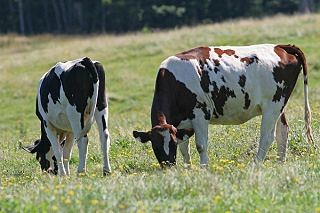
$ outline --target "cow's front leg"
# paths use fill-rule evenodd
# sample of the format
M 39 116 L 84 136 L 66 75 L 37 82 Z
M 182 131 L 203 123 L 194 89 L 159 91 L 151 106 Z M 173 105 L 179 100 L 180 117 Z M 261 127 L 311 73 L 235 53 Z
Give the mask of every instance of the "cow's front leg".
M 98 109 L 96 109 L 95 114 L 95 119 L 97 123 L 99 131 L 99 133 L 101 148 L 103 156 L 103 175 L 107 175 L 107 174 L 111 173 L 111 168 L 109 160 L 110 141 L 110 137 L 108 129 L 108 109 L 107 107 L 101 111 L 98 111 Z
M 209 123 L 208 120 L 205 120 L 203 114 L 202 116 L 200 115 L 201 116 L 196 116 L 196 117 L 192 122 L 192 124 L 195 134 L 196 147 L 198 152 L 200 156 L 200 165 L 203 166 L 207 166 L 208 164 L 208 150 L 207 152 L 208 146 L 208 127 Z
M 73 144 L 73 135 L 70 133 L 66 135 L 65 140 L 63 147 L 63 162 L 66 172 L 66 173 L 69 177 L 70 174 L 69 163 L 71 156 Z M 62 137 L 60 140 L 60 144 L 62 139 L 63 141 L 63 139 Z
M 191 164 L 190 149 L 189 138 L 184 140 L 178 139 L 179 148 L 182 154 L 184 160 L 184 164 L 189 165 Z
M 88 147 L 88 138 L 86 134 L 85 136 L 80 138 L 77 144 L 78 145 L 79 155 L 79 163 L 77 171 L 79 173 L 85 173 L 86 171 L 86 163 Z
M 45 130 L 47 137 L 49 140 L 51 144 L 54 154 L 55 158 L 56 157 L 58 168 L 58 175 L 65 176 L 66 174 L 66 173 L 63 162 L 63 150 L 58 140 L 58 136 L 57 133 L 47 126 L 45 126 Z M 48 122 L 46 122 L 48 126 L 49 125 Z

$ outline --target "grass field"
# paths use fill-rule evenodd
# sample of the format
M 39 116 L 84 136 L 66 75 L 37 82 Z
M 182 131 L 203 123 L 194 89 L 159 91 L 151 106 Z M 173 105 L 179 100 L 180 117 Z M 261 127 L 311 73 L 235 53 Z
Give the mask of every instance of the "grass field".
M 276 146 L 273 145 L 263 166 L 256 168 L 251 167 L 254 151 L 248 151 L 259 139 L 260 116 L 240 126 L 209 126 L 209 150 L 210 164 L 208 169 L 201 169 L 198 164 L 199 158 L 193 138 L 191 144 L 193 165 L 191 169 L 184 169 L 181 156 L 179 152 L 177 167 L 162 171 L 157 164 L 151 146 L 135 142 L 131 134 L 133 129 L 150 129 L 150 110 L 157 68 L 162 60 L 168 56 L 201 45 L 246 45 L 260 43 L 268 43 L 295 44 L 306 53 L 309 71 L 309 96 L 312 110 L 315 141 L 319 144 L 320 94 L 320 15 L 308 16 L 279 16 L 257 20 L 251 19 L 230 21 L 218 24 L 205 25 L 147 34 L 72 36 L 57 36 L 47 35 L 28 37 L 9 35 L 0 36 L 0 168 L 0 212 L 320 212 L 320 162 L 319 153 L 314 151 L 304 138 L 303 81 L 300 76 L 294 93 L 287 108 L 287 116 L 290 124 L 288 159 L 283 165 L 276 162 Z M 75 145 L 71 163 L 71 177 L 63 179 L 42 174 L 38 163 L 33 156 L 20 149 L 18 144 L 29 145 L 40 135 L 40 126 L 35 114 L 35 97 L 38 80 L 55 62 L 77 58 L 84 56 L 88 56 L 103 63 L 106 70 L 110 112 L 109 122 L 111 137 L 111 164 L 114 172 L 109 176 L 103 178 L 101 156 L 97 130 L 95 125 L 89 135 L 88 171 L 86 176 L 77 176 L 78 151 Z

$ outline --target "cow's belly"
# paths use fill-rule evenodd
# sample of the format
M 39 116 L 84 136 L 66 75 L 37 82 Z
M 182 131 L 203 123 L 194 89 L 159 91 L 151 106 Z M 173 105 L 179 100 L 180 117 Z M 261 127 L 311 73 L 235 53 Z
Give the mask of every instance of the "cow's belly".
M 244 123 L 253 118 L 257 116 L 261 115 L 261 109 L 259 105 L 257 105 L 248 110 L 243 110 L 239 108 L 237 109 L 229 110 L 225 110 L 223 115 L 220 115 L 217 117 L 213 115 L 211 118 L 210 123 L 212 124 L 231 125 L 236 125 Z
M 50 123 L 57 129 L 70 132 L 72 131 L 71 125 L 67 115 L 64 109 L 63 111 L 60 107 L 56 107 L 56 108 L 50 110 L 50 107 L 49 109 L 49 113 L 47 114 L 47 118 Z

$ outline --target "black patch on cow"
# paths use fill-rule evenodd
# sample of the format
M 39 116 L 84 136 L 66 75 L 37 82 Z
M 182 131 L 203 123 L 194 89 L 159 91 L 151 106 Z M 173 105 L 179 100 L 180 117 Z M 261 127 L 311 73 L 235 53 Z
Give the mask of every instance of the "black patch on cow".
M 106 128 L 106 120 L 103 114 L 102 116 L 102 122 L 103 130 L 107 129 Z
M 245 75 L 241 75 L 239 78 L 238 84 L 243 88 L 245 87 L 246 80 L 246 76 Z
M 42 170 L 47 172 L 50 167 L 50 162 L 47 158 L 46 160 L 46 155 L 49 151 L 51 146 L 51 144 L 48 138 L 47 137 L 45 130 L 44 124 L 41 120 L 41 139 L 36 140 L 33 145 L 27 146 L 26 148 L 30 153 L 34 153 L 36 154 L 36 158 L 40 164 Z
M 94 90 L 93 83 L 98 80 L 92 77 L 93 73 L 97 71 L 94 66 L 89 65 L 85 63 L 85 67 L 77 63 L 69 69 L 61 73 L 60 77 L 65 94 L 71 106 L 76 106 L 77 112 L 81 113 L 81 119 L 80 119 L 82 129 L 84 126 L 84 113 L 87 103 L 88 98 L 92 98 Z
M 158 114 L 162 113 L 165 115 L 167 123 L 177 126 L 182 120 L 191 119 L 195 117 L 193 110 L 197 104 L 196 94 L 192 93 L 185 85 L 183 82 L 177 81 L 173 74 L 167 69 L 161 68 L 158 73 L 156 81 L 155 89 L 152 106 L 151 113 L 152 127 L 158 125 Z
M 301 63 L 302 63 L 297 57 L 295 54 L 291 54 L 286 51 L 286 49 L 284 49 L 280 46 L 276 46 L 274 49 L 275 52 L 280 58 L 281 59 L 278 65 L 273 70 L 273 76 L 276 83 L 283 84 L 283 88 L 277 87 L 276 93 L 274 95 L 273 100 L 274 102 L 280 100 L 282 96 L 283 97 L 285 98 L 284 106 L 281 108 L 283 109 L 287 102 L 293 90 L 297 80 L 299 74 L 301 69 Z
M 219 116 L 216 111 L 217 110 L 213 109 L 213 114 L 215 118 L 219 118 Z
M 103 67 L 101 63 L 96 62 L 94 65 L 95 65 L 99 80 L 99 86 L 97 102 L 97 108 L 100 112 L 101 111 L 107 107 L 107 99 L 105 93 L 105 72 Z
M 274 70 L 273 74 L 275 82 L 278 83 L 282 84 L 283 82 L 283 86 L 282 88 L 278 86 L 276 91 L 273 97 L 273 102 L 280 101 L 281 97 L 285 97 L 285 101 L 284 104 L 286 104 L 294 88 L 297 79 L 299 74 L 299 70 L 298 66 L 293 66 L 287 65 L 286 68 L 279 67 L 275 67 Z
M 97 72 L 96 67 L 93 63 L 89 58 L 86 57 L 84 58 L 79 62 L 85 67 L 89 73 L 90 78 L 92 79 L 94 83 L 97 83 L 98 79 L 98 75 Z
M 180 139 L 181 140 L 183 140 L 183 138 L 186 134 L 189 138 L 194 134 L 194 130 L 190 128 L 191 129 L 178 129 L 177 132 L 176 137 Z
M 209 91 L 210 80 L 209 76 L 208 71 L 203 71 L 202 74 L 200 84 L 204 92 L 208 93 Z
M 216 74 L 220 71 L 217 67 L 216 68 L 215 66 L 214 71 Z
M 54 169 L 55 170 L 51 171 L 54 175 L 57 175 L 58 171 L 58 167 L 57 160 L 55 156 L 53 156 L 52 159 L 54 163 Z
M 214 103 L 216 111 L 218 114 L 223 115 L 223 108 L 225 104 L 225 103 L 229 97 L 233 97 L 234 98 L 236 97 L 234 91 L 230 89 L 224 85 L 219 88 L 218 87 L 216 83 L 217 82 L 212 82 L 213 87 L 213 91 L 211 93 L 212 99 Z
M 247 109 L 248 109 L 250 105 L 251 101 L 249 98 L 249 95 L 246 91 L 245 96 L 245 106 L 242 108 Z
M 46 113 L 48 112 L 49 95 L 50 93 L 51 98 L 55 105 L 58 101 L 60 104 L 59 100 L 60 96 L 60 91 L 61 83 L 59 78 L 54 71 L 55 69 L 56 68 L 52 68 L 46 75 L 43 80 L 40 87 L 40 90 L 41 104 L 43 108 Z
M 275 102 L 279 102 L 280 101 L 282 96 L 283 96 L 283 91 L 284 93 L 283 89 L 284 88 L 282 88 L 278 86 L 277 85 L 277 89 L 276 92 L 273 97 L 272 101 Z
M 197 101 L 196 108 L 200 108 L 203 112 L 204 113 L 204 117 L 206 120 L 210 120 L 211 116 L 210 110 L 208 110 L 207 105 L 205 102 L 201 103 L 202 102 Z
M 222 76 L 221 79 L 225 84 L 226 82 L 224 76 Z

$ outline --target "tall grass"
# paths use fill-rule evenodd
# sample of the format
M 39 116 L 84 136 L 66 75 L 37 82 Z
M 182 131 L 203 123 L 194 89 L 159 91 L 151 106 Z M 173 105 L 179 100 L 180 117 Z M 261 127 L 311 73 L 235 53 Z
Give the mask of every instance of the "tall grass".
M 276 149 L 273 145 L 263 166 L 254 169 L 251 164 L 255 150 L 251 150 L 259 138 L 260 118 L 256 118 L 242 125 L 236 126 L 209 126 L 209 150 L 210 164 L 208 169 L 200 169 L 198 165 L 199 158 L 192 139 L 191 144 L 193 167 L 184 169 L 182 158 L 178 153 L 178 166 L 169 170 L 160 170 L 155 159 L 151 146 L 134 142 L 130 132 L 135 129 L 150 129 L 150 110 L 157 68 L 162 60 L 171 55 L 201 45 L 246 45 L 258 43 L 290 43 L 299 46 L 306 54 L 310 75 L 310 100 L 313 113 L 313 125 L 316 142 L 319 143 L 320 67 L 320 15 L 308 15 L 306 16 L 276 16 L 271 18 L 235 20 L 222 23 L 183 28 L 146 34 L 71 36 L 59 36 L 47 35 L 28 37 L 10 35 L 0 36 L 0 111 L 0 212 L 151 212 L 276 212 L 320 212 L 320 163 L 319 156 L 304 139 L 302 78 L 298 78 L 298 83 L 287 108 L 287 115 L 290 126 L 288 160 L 285 164 L 278 164 L 276 160 Z M 76 147 L 71 160 L 71 177 L 62 179 L 42 174 L 35 157 L 21 150 L 19 146 L 29 144 L 39 137 L 39 122 L 35 115 L 35 98 L 37 83 L 42 74 L 57 62 L 82 57 L 88 56 L 103 63 L 106 70 L 110 112 L 109 123 L 112 143 L 111 150 L 111 162 L 114 173 L 106 178 L 102 177 L 102 164 L 97 131 L 95 126 L 89 134 L 88 175 L 79 177 L 75 174 L 78 159 Z

